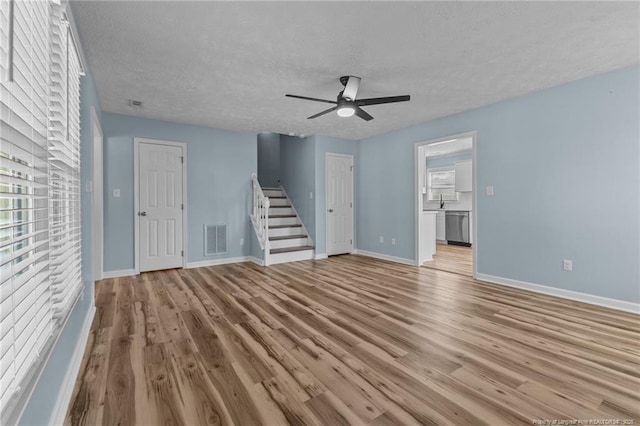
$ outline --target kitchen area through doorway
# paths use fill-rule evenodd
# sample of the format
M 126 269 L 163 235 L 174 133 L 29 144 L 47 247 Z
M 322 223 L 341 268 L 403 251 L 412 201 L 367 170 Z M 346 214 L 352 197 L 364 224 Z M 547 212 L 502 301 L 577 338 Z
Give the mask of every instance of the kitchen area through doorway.
M 419 249 L 419 265 L 426 267 L 473 277 L 473 148 L 474 134 L 468 134 L 425 143 L 417 147 L 418 196 L 419 220 L 418 231 Z

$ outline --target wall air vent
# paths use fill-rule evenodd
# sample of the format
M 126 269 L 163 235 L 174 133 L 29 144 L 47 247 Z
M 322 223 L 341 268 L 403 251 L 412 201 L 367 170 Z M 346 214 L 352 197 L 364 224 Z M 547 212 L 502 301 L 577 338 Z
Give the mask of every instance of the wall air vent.
M 204 225 L 204 256 L 228 253 L 227 252 L 227 225 Z

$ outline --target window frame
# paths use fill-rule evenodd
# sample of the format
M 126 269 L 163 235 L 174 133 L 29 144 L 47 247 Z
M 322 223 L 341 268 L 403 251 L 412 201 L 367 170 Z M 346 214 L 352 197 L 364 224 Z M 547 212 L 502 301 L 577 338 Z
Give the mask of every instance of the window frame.
M 455 164 L 450 166 L 430 167 L 426 169 L 425 178 L 426 181 L 425 184 L 427 196 L 427 201 L 432 202 L 437 202 L 441 201 L 439 196 L 433 199 L 432 188 L 432 182 L 431 174 L 438 172 L 453 172 L 453 182 L 450 187 L 445 188 L 448 189 L 452 189 L 452 193 L 450 196 L 446 196 L 442 198 L 442 202 L 455 202 L 459 201 L 459 192 L 455 192 Z

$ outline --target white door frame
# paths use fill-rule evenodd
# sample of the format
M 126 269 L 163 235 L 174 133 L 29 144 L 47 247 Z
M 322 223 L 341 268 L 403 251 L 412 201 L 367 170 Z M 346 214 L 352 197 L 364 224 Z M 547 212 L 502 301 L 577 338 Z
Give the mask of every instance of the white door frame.
M 182 165 L 182 183 L 183 189 L 182 196 L 184 208 L 182 211 L 183 221 L 183 235 L 182 242 L 183 246 L 181 250 L 184 252 L 183 259 L 183 268 L 187 269 L 187 215 L 187 210 L 188 206 L 187 197 L 187 147 L 186 143 L 145 138 L 134 137 L 134 209 L 133 213 L 134 221 L 134 269 L 136 274 L 140 274 L 139 249 L 139 218 L 138 214 L 139 208 L 139 147 L 141 143 L 180 147 L 182 150 L 184 159 Z
M 329 214 L 327 206 L 328 202 L 329 173 L 328 172 L 328 157 L 331 156 L 346 158 L 351 159 L 351 165 L 355 168 L 354 155 L 336 153 L 326 152 L 325 155 L 325 252 L 329 255 L 328 251 L 329 231 L 328 222 L 329 224 Z M 353 253 L 355 248 L 355 210 L 356 206 L 355 204 L 354 181 L 354 170 L 352 170 L 350 182 L 352 201 L 353 206 L 351 210 L 352 222 L 351 221 L 352 226 L 351 233 L 352 237 L 351 250 L 349 253 Z
M 421 234 L 419 217 L 421 213 L 422 205 L 421 179 L 419 171 L 419 161 L 425 161 L 424 158 L 419 158 L 419 147 L 449 140 L 472 137 L 472 165 L 473 170 L 472 177 L 472 207 L 473 241 L 472 245 L 473 265 L 473 278 L 477 277 L 477 255 L 478 251 L 477 222 L 478 213 L 477 208 L 477 196 L 478 192 L 477 183 L 477 131 L 471 131 L 415 143 L 414 152 L 415 162 L 414 166 L 415 182 L 415 204 L 414 208 L 415 216 L 415 257 L 414 261 L 416 266 L 421 266 L 419 255 L 419 237 Z
M 95 106 L 91 110 L 93 146 L 93 156 L 92 199 L 92 259 L 94 282 L 103 279 L 103 254 L 104 226 L 103 203 L 103 187 L 104 183 L 103 174 L 103 134 L 101 124 Z

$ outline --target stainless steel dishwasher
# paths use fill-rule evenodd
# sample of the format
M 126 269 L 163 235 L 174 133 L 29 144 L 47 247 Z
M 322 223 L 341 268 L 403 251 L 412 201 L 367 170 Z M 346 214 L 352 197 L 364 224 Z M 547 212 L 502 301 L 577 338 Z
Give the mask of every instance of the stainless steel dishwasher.
M 455 211 L 447 210 L 445 215 L 446 225 L 446 237 L 448 244 L 467 246 L 471 246 L 469 228 L 469 211 Z

